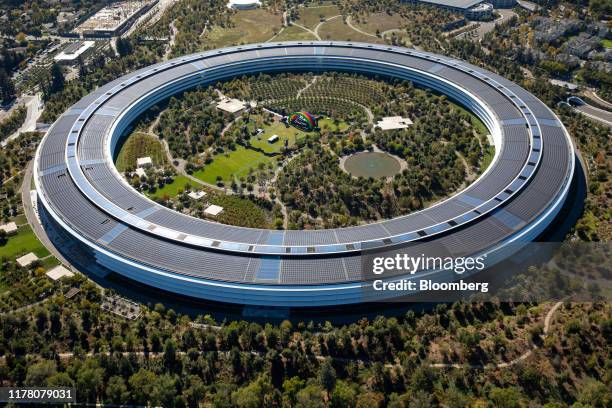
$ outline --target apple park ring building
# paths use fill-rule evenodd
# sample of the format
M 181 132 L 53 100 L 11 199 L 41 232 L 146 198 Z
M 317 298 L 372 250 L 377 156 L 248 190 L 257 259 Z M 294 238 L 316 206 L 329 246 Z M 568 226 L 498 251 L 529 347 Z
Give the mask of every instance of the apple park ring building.
M 363 287 L 371 284 L 362 279 L 362 255 L 369 249 L 394 249 L 413 242 L 434 242 L 450 254 L 488 254 L 492 260 L 508 256 L 510 244 L 534 241 L 556 217 L 567 196 L 575 167 L 574 150 L 568 133 L 557 117 L 545 104 L 518 85 L 498 75 L 456 59 L 400 47 L 347 42 L 284 42 L 246 45 L 203 52 L 170 60 L 130 73 L 95 90 L 67 110 L 49 129 L 36 153 L 34 175 L 40 208 L 51 223 L 77 240 L 100 265 L 137 282 L 193 298 L 238 304 L 286 307 L 316 307 L 376 301 L 364 296 Z M 481 119 L 491 133 L 496 151 L 493 161 L 482 175 L 462 191 L 426 209 L 395 218 L 353 227 L 319 230 L 271 230 L 238 227 L 190 217 L 151 201 L 131 187 L 114 166 L 113 158 L 118 144 L 136 118 L 153 105 L 182 91 L 248 74 L 290 72 L 318 72 L 338 71 L 405 80 L 434 90 L 463 105 Z

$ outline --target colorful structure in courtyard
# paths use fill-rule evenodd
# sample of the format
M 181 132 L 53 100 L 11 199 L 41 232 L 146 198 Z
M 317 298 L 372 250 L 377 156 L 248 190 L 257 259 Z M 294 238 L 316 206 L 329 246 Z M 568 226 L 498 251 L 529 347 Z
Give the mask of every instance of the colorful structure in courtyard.
M 316 117 L 310 113 L 306 111 L 300 111 L 289 114 L 286 118 L 286 123 L 298 129 L 306 132 L 310 132 L 318 130 L 318 125 Z

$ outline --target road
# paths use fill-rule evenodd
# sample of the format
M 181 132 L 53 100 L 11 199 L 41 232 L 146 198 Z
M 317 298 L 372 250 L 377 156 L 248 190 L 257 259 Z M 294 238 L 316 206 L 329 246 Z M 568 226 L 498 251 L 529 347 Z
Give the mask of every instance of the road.
M 41 95 L 37 93 L 36 95 L 23 97 L 22 100 L 27 109 L 26 119 L 20 128 L 0 143 L 2 147 L 6 146 L 8 142 L 18 138 L 20 134 L 26 132 L 30 132 L 36 130 L 36 124 L 42 112 Z
M 596 103 L 597 105 L 602 107 L 610 111 L 612 111 L 612 103 L 609 102 L 601 98 L 595 91 L 591 90 L 586 90 L 585 89 L 584 94 L 585 97 L 590 99 Z
M 30 161 L 25 170 L 23 181 L 20 191 L 24 210 L 28 223 L 41 243 L 50 251 L 50 253 L 66 266 L 70 266 L 71 269 L 76 270 L 67 259 L 64 258 L 49 238 L 45 230 L 40 223 L 38 216 L 33 206 L 31 196 L 31 186 L 30 181 L 32 177 L 33 167 L 33 161 Z
M 578 111 L 584 115 L 590 118 L 608 126 L 612 127 L 612 112 L 606 111 L 587 104 L 583 105 L 574 107 L 574 109 Z

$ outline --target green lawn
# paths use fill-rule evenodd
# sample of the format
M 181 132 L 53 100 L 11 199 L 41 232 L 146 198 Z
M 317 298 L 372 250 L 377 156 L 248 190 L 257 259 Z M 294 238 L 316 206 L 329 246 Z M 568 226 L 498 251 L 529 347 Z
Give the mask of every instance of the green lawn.
M 345 131 L 349 128 L 349 124 L 348 124 L 344 121 L 340 120 L 337 126 L 334 124 L 334 120 L 327 118 L 323 118 L 318 121 L 318 125 L 320 129 L 324 129 L 327 128 L 334 132 L 341 131 L 339 132 Z
M 227 153 L 213 156 L 213 161 L 209 164 L 205 165 L 203 169 L 193 173 L 193 176 L 210 184 L 216 184 L 216 177 L 220 175 L 225 182 L 231 182 L 232 176 L 238 179 L 249 174 L 249 168 L 256 169 L 260 162 L 266 164 L 274 159 L 263 154 L 237 145 L 236 151 L 228 151 Z
M 179 190 L 184 190 L 186 184 L 190 184 L 193 186 L 194 182 L 186 177 L 182 175 L 176 175 L 172 183 L 164 185 L 164 187 L 155 191 L 156 192 L 151 194 L 147 192 L 146 195 L 150 198 L 154 199 L 159 198 L 163 198 L 166 193 L 170 198 L 174 197 L 179 194 Z
M 28 224 L 27 223 L 27 217 L 23 214 L 22 214 L 13 218 L 11 221 L 13 221 L 18 225 Z
M 270 125 L 262 125 L 261 127 L 264 131 L 261 135 L 251 137 L 250 142 L 253 147 L 259 148 L 268 153 L 280 152 L 286 140 L 288 140 L 288 147 L 293 146 L 299 140 L 305 137 L 307 133 L 299 130 L 291 126 L 287 127 L 283 122 L 275 121 Z M 321 129 L 328 129 L 332 131 L 346 131 L 350 126 L 344 121 L 340 121 L 336 127 L 332 119 L 324 118 L 319 120 L 318 124 Z M 279 140 L 274 143 L 269 143 L 267 139 L 274 135 L 279 135 Z M 252 132 L 254 126 L 250 126 Z
M 602 42 L 603 47 L 608 48 L 612 48 L 612 40 L 607 39 L 603 39 Z
M 265 131 L 258 136 L 251 137 L 250 142 L 253 147 L 259 148 L 266 152 L 272 153 L 281 151 L 282 147 L 284 146 L 285 140 L 288 140 L 288 146 L 290 147 L 294 145 L 298 139 L 305 137 L 306 133 L 299 130 L 291 126 L 287 127 L 283 122 L 276 121 L 269 125 L 263 125 L 261 128 Z M 279 140 L 274 143 L 269 143 L 268 140 L 272 135 L 279 135 Z
M 37 238 L 30 226 L 23 226 L 18 229 L 18 233 L 15 235 L 8 236 L 8 241 L 4 246 L 0 246 L 0 256 L 5 256 L 11 259 L 14 259 L 30 252 L 34 253 L 40 258 L 47 256 L 49 252 Z

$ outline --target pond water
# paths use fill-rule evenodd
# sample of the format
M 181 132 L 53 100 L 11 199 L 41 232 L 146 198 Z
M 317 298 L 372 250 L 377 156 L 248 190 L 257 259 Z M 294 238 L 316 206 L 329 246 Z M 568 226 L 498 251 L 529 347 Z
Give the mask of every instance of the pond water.
M 347 158 L 344 164 L 344 167 L 347 172 L 356 177 L 371 177 L 375 178 L 392 177 L 400 171 L 401 167 L 399 161 L 394 157 L 386 153 L 378 152 L 361 152 Z

